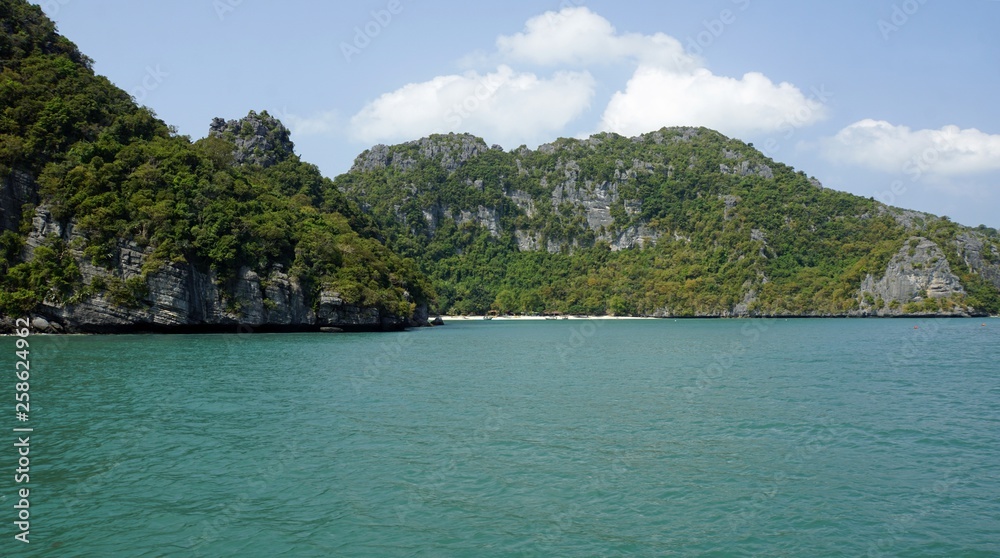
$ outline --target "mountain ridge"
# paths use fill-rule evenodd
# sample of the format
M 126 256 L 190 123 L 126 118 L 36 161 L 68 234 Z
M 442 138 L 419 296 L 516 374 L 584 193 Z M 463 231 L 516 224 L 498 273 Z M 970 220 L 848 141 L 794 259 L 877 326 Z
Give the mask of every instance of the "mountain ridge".
M 446 296 L 439 310 L 462 313 L 511 312 L 614 313 L 609 295 L 603 303 L 538 305 L 525 302 L 524 289 L 536 290 L 539 298 L 552 298 L 541 284 L 478 264 L 464 265 L 487 254 L 520 254 L 495 265 L 509 269 L 539 258 L 556 267 L 573 264 L 554 261 L 578 253 L 594 262 L 577 270 L 592 276 L 605 269 L 601 249 L 616 253 L 631 248 L 650 249 L 662 256 L 688 258 L 696 272 L 659 274 L 659 282 L 674 283 L 674 289 L 698 289 L 698 280 L 722 279 L 703 300 L 645 296 L 633 289 L 615 302 L 620 313 L 673 316 L 834 315 L 979 315 L 997 312 L 998 245 L 995 229 L 961 227 L 944 218 L 900 208 L 823 187 L 817 180 L 769 158 L 747 144 L 702 127 L 666 128 L 631 138 L 603 132 L 584 139 L 562 138 L 533 150 L 523 146 L 508 152 L 470 134 L 439 134 L 393 146 L 377 145 L 359 155 L 349 172 L 335 178 L 337 186 L 369 212 L 389 234 L 389 245 L 417 261 Z M 913 238 L 935 244 L 934 266 L 888 265 L 913 257 L 902 245 Z M 793 292 L 799 285 L 774 286 L 786 275 L 815 284 L 817 271 L 838 288 L 810 287 L 815 305 Z M 611 256 L 641 267 L 646 291 L 657 290 L 656 272 L 670 268 L 652 260 L 640 264 L 632 256 Z M 581 298 L 602 298 L 593 289 L 565 286 Z M 692 254 L 669 246 L 693 242 L 701 252 Z M 626 278 L 612 273 L 603 279 L 617 286 Z M 908 286 L 889 289 L 875 286 L 901 282 Z M 511 305 L 506 289 L 522 300 Z M 525 255 L 540 251 L 549 256 Z M 451 260 L 443 267 L 436 260 Z

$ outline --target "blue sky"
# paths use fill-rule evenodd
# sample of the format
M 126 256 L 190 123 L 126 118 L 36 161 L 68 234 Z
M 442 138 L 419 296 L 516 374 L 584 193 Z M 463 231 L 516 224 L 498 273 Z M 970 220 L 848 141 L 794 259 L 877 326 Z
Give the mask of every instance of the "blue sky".
M 193 140 L 205 136 L 212 117 L 239 118 L 251 110 L 268 110 L 291 128 L 297 152 L 332 177 L 348 170 L 357 154 L 376 143 L 398 143 L 438 132 L 469 131 L 507 149 L 603 131 L 634 135 L 669 125 L 703 125 L 750 142 L 770 156 L 820 179 L 824 185 L 900 206 L 949 216 L 962 224 L 1000 227 L 1000 38 L 1000 0 L 843 0 L 836 2 L 736 0 L 634 2 L 591 0 L 481 2 L 384 0 L 346 2 L 235 0 L 176 0 L 156 3 L 121 0 L 46 0 L 40 4 L 62 32 L 95 61 L 95 68 Z

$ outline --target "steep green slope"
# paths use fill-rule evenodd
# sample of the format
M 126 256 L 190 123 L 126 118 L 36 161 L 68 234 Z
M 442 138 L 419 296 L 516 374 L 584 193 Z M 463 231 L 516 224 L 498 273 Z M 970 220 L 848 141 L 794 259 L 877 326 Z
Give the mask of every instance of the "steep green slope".
M 312 166 L 295 156 L 286 129 L 268 115 L 252 113 L 232 130 L 219 120 L 217 133 L 195 143 L 175 132 L 106 79 L 93 73 L 89 60 L 55 29 L 39 8 L 21 0 L 0 0 L 0 178 L 3 182 L 0 278 L 0 314 L 17 315 L 46 308 L 62 310 L 92 299 L 128 309 L 150 308 L 149 279 L 167 266 L 185 266 L 210 275 L 223 291 L 231 320 L 240 321 L 241 297 L 232 292 L 235 283 L 250 272 L 260 276 L 262 292 L 270 275 L 283 270 L 302 288 L 313 310 L 325 291 L 340 304 L 377 308 L 392 316 L 407 317 L 434 295 L 413 262 L 399 257 L 382 245 L 376 225 Z M 141 274 L 122 272 L 124 250 L 136 250 L 142 257 Z M 246 146 L 253 145 L 255 152 L 246 157 Z
M 533 151 L 522 147 L 509 153 L 469 135 L 440 135 L 396 146 L 377 146 L 359 156 L 351 172 L 336 178 L 336 185 L 369 211 L 389 234 L 389 246 L 417 260 L 440 294 L 440 311 L 457 313 L 540 312 L 682 316 L 773 315 L 843 315 L 885 313 L 979 313 L 1000 311 L 998 261 L 995 231 L 973 231 L 938 218 L 890 208 L 875 201 L 827 189 L 804 174 L 769 159 L 749 145 L 707 129 L 674 128 L 630 138 L 601 133 L 586 140 L 562 139 Z M 893 304 L 877 297 L 880 284 L 867 293 L 860 289 L 867 278 L 877 281 L 911 237 L 930 238 L 942 255 L 927 272 L 928 285 L 941 276 L 958 275 L 951 290 L 899 294 Z M 985 268 L 974 271 L 965 259 L 968 246 L 955 241 L 963 233 L 978 244 Z

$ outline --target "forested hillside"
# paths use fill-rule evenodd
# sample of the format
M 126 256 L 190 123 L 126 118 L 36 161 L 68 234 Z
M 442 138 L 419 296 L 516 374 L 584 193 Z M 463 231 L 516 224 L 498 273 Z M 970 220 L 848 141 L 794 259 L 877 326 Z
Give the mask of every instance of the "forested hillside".
M 303 163 L 293 152 L 287 129 L 265 113 L 228 123 L 217 121 L 210 136 L 195 142 L 180 135 L 106 79 L 93 73 L 90 60 L 56 30 L 39 8 L 21 0 L 0 0 L 0 178 L 3 182 L 0 277 L 0 313 L 16 316 L 35 311 L 70 322 L 94 318 L 79 315 L 79 304 L 101 307 L 128 324 L 130 311 L 144 311 L 152 325 L 177 325 L 219 322 L 302 325 L 324 298 L 335 305 L 376 310 L 385 317 L 408 319 L 434 295 L 413 264 L 386 249 L 372 220 L 344 197 L 313 165 Z M 218 289 L 218 300 L 196 301 L 198 293 L 153 293 L 163 272 L 174 272 L 178 280 L 190 282 L 193 273 Z M 277 306 L 293 303 L 266 292 L 272 275 L 302 299 L 301 318 L 276 316 Z M 258 316 L 247 316 L 247 310 L 256 303 Z M 248 279 L 259 292 L 246 292 Z M 181 304 L 163 315 L 164 306 Z
M 335 183 L 390 231 L 389 246 L 417 260 L 436 286 L 441 311 L 461 313 L 532 312 L 678 316 L 933 314 L 996 313 L 1000 308 L 1000 251 L 995 229 L 972 230 L 939 217 L 888 207 L 876 201 L 825 188 L 802 173 L 769 159 L 751 146 L 704 128 L 672 128 L 630 138 L 603 133 L 584 140 L 562 139 L 534 150 L 522 147 L 509 153 L 470 135 L 442 135 L 394 146 L 377 146 L 359 156 L 351 172 L 337 178 Z

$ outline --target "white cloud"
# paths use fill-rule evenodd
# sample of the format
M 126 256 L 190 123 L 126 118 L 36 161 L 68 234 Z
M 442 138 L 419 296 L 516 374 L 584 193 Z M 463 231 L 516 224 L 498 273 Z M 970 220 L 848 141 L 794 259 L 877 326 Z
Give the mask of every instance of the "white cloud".
M 640 66 L 629 81 L 624 92 L 615 93 L 604 113 L 600 129 L 627 135 L 635 135 L 668 126 L 686 125 L 710 127 L 729 135 L 740 136 L 763 132 L 770 132 L 809 125 L 826 117 L 825 105 L 807 97 L 796 87 L 786 82 L 776 84 L 760 73 L 747 73 L 740 79 L 718 76 L 703 68 L 688 72 L 677 72 L 650 66 Z
M 547 141 L 588 108 L 595 89 L 594 78 L 587 72 L 558 72 L 546 80 L 531 73 L 520 73 L 503 64 L 494 72 L 483 74 L 468 72 L 464 74 L 440 76 L 424 82 L 408 84 L 369 103 L 351 119 L 350 126 L 354 137 L 362 142 L 406 141 L 438 132 L 470 132 L 481 136 L 489 142 L 497 142 L 511 147 L 526 143 Z
M 964 175 L 1000 170 L 1000 135 L 991 135 L 975 129 L 961 129 L 956 126 L 946 126 L 937 130 L 929 129 L 913 130 L 905 126 L 897 126 L 885 121 L 866 119 L 847 126 L 831 138 L 827 138 L 821 142 L 823 154 L 832 161 L 857 165 L 881 171 L 911 175 L 914 180 L 926 174 L 942 177 Z
M 635 33 L 619 34 L 609 21 L 584 7 L 564 8 L 558 12 L 550 11 L 528 20 L 523 32 L 508 36 L 500 36 L 496 41 L 498 52 L 507 59 L 543 65 L 569 65 L 582 66 L 630 61 L 683 71 L 693 70 L 701 65 L 700 59 L 686 52 L 680 42 L 671 36 L 661 33 L 646 35 Z
M 598 87 L 589 69 L 595 66 L 613 64 L 635 70 L 624 90 L 614 93 L 603 114 L 599 130 L 634 135 L 673 125 L 707 126 L 735 136 L 790 129 L 812 124 L 826 117 L 825 105 L 809 98 L 793 85 L 785 82 L 776 84 L 760 73 L 749 73 L 738 79 L 716 75 L 705 68 L 702 59 L 685 51 L 679 40 L 664 34 L 619 33 L 608 20 L 584 7 L 574 7 L 546 13 L 528 20 L 522 32 L 498 36 L 493 60 L 504 61 L 495 72 L 442 75 L 424 82 L 410 84 L 376 98 L 352 118 L 349 127 L 354 138 L 363 142 L 409 140 L 435 132 L 468 131 L 506 145 L 539 143 L 567 133 L 566 128 L 588 109 Z M 544 77 L 511 69 L 517 64 L 553 67 L 553 75 Z M 475 56 L 466 60 L 484 61 L 490 57 Z M 616 84 L 603 84 L 613 91 Z M 577 130 L 593 125 L 576 125 Z
M 528 20 L 522 33 L 497 38 L 497 51 L 507 60 L 546 65 L 565 65 L 582 66 L 613 63 L 635 63 L 637 68 L 624 90 L 614 94 L 603 115 L 600 130 L 634 135 L 673 125 L 707 126 L 737 136 L 806 126 L 825 118 L 826 110 L 821 103 L 809 99 L 796 87 L 788 83 L 775 84 L 760 73 L 749 73 L 738 79 L 715 75 L 705 68 L 700 58 L 686 51 L 678 40 L 662 33 L 647 35 L 635 33 L 619 33 L 608 20 L 584 7 L 548 12 Z

